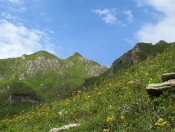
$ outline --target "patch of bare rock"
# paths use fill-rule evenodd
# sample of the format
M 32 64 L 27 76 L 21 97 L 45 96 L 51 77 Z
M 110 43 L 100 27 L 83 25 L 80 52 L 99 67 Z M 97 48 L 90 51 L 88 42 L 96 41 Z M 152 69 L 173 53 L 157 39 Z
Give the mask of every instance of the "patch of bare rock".
M 148 94 L 152 96 L 159 96 L 164 92 L 168 92 L 166 91 L 170 92 L 174 90 L 175 90 L 175 74 L 174 72 L 172 73 L 167 73 L 162 75 L 162 79 L 163 83 L 149 84 L 148 85 L 146 88 Z

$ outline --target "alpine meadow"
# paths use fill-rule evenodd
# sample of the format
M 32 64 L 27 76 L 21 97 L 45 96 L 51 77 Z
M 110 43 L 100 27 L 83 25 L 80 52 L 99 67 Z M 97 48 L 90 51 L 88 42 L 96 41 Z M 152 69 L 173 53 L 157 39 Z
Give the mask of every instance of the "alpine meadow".
M 0 132 L 175 132 L 175 126 L 175 36 L 175 1 L 171 0 L 125 0 L 121 1 L 117 0 L 98 0 L 94 1 L 88 0 L 14 0 L 0 0 Z

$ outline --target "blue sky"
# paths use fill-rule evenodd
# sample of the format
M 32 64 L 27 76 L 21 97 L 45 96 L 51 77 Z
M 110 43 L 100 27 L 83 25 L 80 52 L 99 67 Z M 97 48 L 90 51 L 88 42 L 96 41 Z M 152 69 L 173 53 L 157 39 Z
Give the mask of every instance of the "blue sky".
M 30 54 L 40 50 L 46 50 L 56 55 L 60 58 L 65 58 L 71 55 L 75 52 L 78 52 L 87 58 L 98 62 L 103 65 L 110 66 L 112 62 L 130 49 L 138 42 L 147 42 L 155 44 L 160 40 L 164 40 L 168 42 L 174 42 L 175 36 L 175 0 L 0 0 L 0 58 L 17 57 L 25 53 Z

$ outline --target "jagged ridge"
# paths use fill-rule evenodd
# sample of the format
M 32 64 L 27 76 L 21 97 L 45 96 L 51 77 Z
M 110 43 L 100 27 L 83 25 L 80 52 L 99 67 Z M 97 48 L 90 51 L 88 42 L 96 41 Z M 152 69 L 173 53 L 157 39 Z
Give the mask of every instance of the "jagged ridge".
M 47 101 L 58 100 L 72 96 L 73 91 L 77 90 L 84 82 L 84 79 L 89 77 L 96 76 L 106 71 L 107 69 L 106 67 L 102 66 L 95 62 L 84 58 L 77 52 L 71 56 L 66 59 L 61 59 L 52 54 L 45 51 L 40 51 L 30 55 L 25 55 L 25 54 L 20 57 L 16 58 L 1 59 L 0 62 L 0 105 L 2 104 L 5 108 L 4 104 L 9 100 L 10 95 L 13 90 L 13 94 L 19 94 L 19 89 L 21 95 L 24 96 L 23 94 L 29 95 L 35 95 L 37 98 L 37 100 Z M 16 82 L 19 82 L 19 84 L 23 84 L 23 86 L 27 86 L 31 88 L 31 92 L 27 93 L 25 87 L 21 87 L 17 88 L 13 87 Z M 0 114 L 1 116 L 1 111 Z
M 150 43 L 137 43 L 134 47 L 134 48 L 125 53 L 125 54 L 113 62 L 111 67 L 108 72 L 110 73 L 108 74 L 113 74 L 118 73 L 116 72 L 122 69 L 126 69 L 139 63 L 145 60 L 149 57 L 151 56 L 155 56 L 157 53 L 161 53 L 162 52 L 171 45 L 174 43 L 168 43 L 162 40 L 160 41 L 154 45 Z

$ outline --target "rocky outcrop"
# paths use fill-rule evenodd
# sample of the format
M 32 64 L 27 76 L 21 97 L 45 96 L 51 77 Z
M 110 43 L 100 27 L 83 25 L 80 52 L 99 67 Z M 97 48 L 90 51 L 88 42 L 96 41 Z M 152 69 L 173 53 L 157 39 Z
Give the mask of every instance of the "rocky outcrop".
M 47 59 L 44 57 L 40 56 L 35 60 L 29 60 L 26 65 L 27 70 L 26 72 L 28 76 L 33 76 L 39 71 L 47 71 L 48 69 L 52 70 L 55 69 L 55 68 L 60 66 L 60 62 L 56 59 Z
M 25 80 L 25 75 L 23 73 L 19 76 L 19 80 Z
M 167 74 L 163 74 L 162 77 L 162 81 L 165 82 L 172 79 L 175 79 L 175 73 L 165 73 Z
M 0 80 L 4 79 L 3 78 L 3 72 L 0 71 Z
M 162 75 L 162 79 L 163 83 L 152 84 L 148 84 L 148 86 L 146 88 L 148 94 L 152 96 L 159 96 L 164 92 L 170 92 L 174 90 L 175 88 L 175 73 L 167 73 Z
M 64 66 L 68 69 L 70 69 L 74 68 L 75 70 L 80 69 L 82 70 L 78 70 L 82 72 L 81 77 L 85 78 L 89 78 L 95 76 L 97 76 L 101 74 L 107 70 L 107 67 L 103 66 L 102 66 L 96 62 L 94 61 L 89 60 L 83 57 L 83 56 L 76 52 L 77 53 L 75 53 L 71 56 L 64 60 L 64 64 L 63 62 Z
M 103 67 L 97 64 L 95 65 L 85 65 L 84 69 L 83 74 L 86 75 L 87 79 L 89 77 L 95 76 L 97 76 L 102 72 L 100 71 L 104 71 L 108 68 L 107 67 Z M 90 63 L 90 62 L 89 61 L 89 63 Z
M 74 124 L 65 125 L 62 127 L 58 128 L 54 128 L 49 131 L 51 132 L 57 132 L 66 130 L 76 127 L 80 126 L 80 123 L 78 123 Z
M 38 100 L 33 96 L 28 94 L 10 94 L 9 97 L 8 101 L 11 103 L 20 102 L 26 102 L 33 103 L 37 103 L 40 101 Z
M 113 62 L 111 67 L 107 72 L 108 75 L 112 75 L 118 72 L 119 70 L 124 69 L 131 68 L 129 67 L 134 66 L 141 62 L 145 60 L 149 57 L 151 56 L 155 56 L 158 53 L 160 53 L 164 51 L 164 49 L 168 48 L 171 44 L 172 43 L 167 43 L 164 41 L 159 41 L 158 43 L 154 45 L 150 43 L 138 43 L 132 48 L 134 49 L 132 49 L 127 52 L 122 56 Z
M 30 55 L 23 54 L 20 58 L 13 58 L 0 60 L 0 80 L 7 79 L 13 80 L 14 79 L 25 80 L 39 74 L 41 75 L 45 75 L 53 71 L 60 77 L 64 77 L 63 78 L 69 74 L 69 76 L 74 76 L 74 71 L 82 75 L 76 75 L 81 77 L 79 78 L 88 78 L 90 77 L 99 75 L 107 70 L 107 67 L 102 66 L 99 64 L 93 61 L 89 60 L 85 58 L 77 52 L 75 53 L 71 56 L 66 59 L 61 59 L 45 51 L 40 51 Z
M 140 53 L 145 52 L 142 48 L 142 47 L 146 45 L 146 46 L 150 47 L 152 46 L 151 44 L 141 43 L 137 43 L 134 47 L 134 48 L 130 50 L 122 56 L 112 63 L 112 65 L 109 71 L 109 75 L 115 74 L 118 70 L 126 68 L 128 68 L 137 64 L 141 61 L 143 60 L 140 57 Z
M 23 54 L 21 58 L 23 60 L 25 60 L 27 55 L 25 54 Z
M 39 72 L 37 71 L 42 71 L 42 73 L 47 73 L 48 70 L 54 70 L 61 74 L 62 75 L 66 68 L 67 69 L 73 69 L 71 68 L 77 69 L 80 71 L 82 71 L 82 77 L 87 78 L 94 76 L 96 76 L 100 74 L 108 68 L 103 66 L 102 66 L 99 64 L 95 62 L 94 62 L 82 57 L 79 53 L 76 52 L 75 54 L 68 58 L 64 60 L 54 59 L 48 58 L 42 57 L 44 56 L 39 56 L 35 59 L 34 60 L 30 60 L 27 62 L 25 67 L 26 71 L 26 75 L 31 77 L 36 75 Z M 25 80 L 25 78 L 24 73 L 22 73 L 19 78 L 21 80 Z

